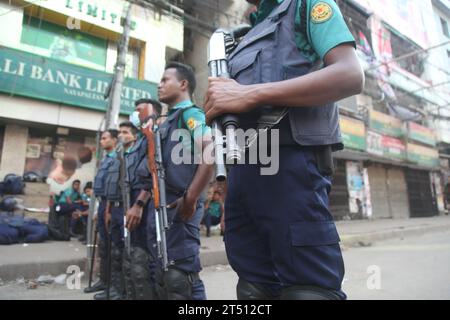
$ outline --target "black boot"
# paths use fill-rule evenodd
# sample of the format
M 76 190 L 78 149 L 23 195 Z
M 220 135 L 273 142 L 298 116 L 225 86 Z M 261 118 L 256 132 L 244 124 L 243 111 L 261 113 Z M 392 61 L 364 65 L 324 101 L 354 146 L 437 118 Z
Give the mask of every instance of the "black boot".
M 64 239 L 70 240 L 71 235 L 70 234 L 70 218 L 65 215 L 61 214 L 59 214 L 57 218 L 58 220 L 58 228 L 63 236 L 66 238 Z
M 125 298 L 124 291 L 124 278 L 122 270 L 123 250 L 124 249 L 120 248 L 113 244 L 111 252 L 111 283 L 109 295 L 109 300 L 121 300 Z M 104 291 L 94 296 L 94 300 L 107 300 L 107 293 L 105 289 Z
M 292 286 L 283 288 L 281 293 L 280 300 L 342 300 L 343 298 L 338 295 L 335 291 L 318 287 L 312 286 Z
M 132 252 L 131 267 L 131 274 L 135 292 L 136 298 L 138 300 L 154 300 L 156 299 L 154 283 L 151 278 L 150 263 L 150 255 L 145 249 L 138 247 L 134 247 Z
M 101 291 L 106 289 L 106 277 L 107 271 L 106 273 L 107 263 L 107 258 L 106 241 L 101 241 L 99 242 L 98 251 L 100 261 L 99 272 L 99 280 L 90 287 L 85 288 L 84 291 L 86 293 L 91 293 Z

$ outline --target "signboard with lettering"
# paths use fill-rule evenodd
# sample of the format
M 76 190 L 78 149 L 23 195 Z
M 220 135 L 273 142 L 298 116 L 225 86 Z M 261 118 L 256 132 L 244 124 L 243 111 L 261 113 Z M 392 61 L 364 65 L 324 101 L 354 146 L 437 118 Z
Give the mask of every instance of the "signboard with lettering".
M 411 143 L 408 143 L 407 148 L 407 157 L 408 161 L 421 165 L 429 167 L 439 167 L 439 152 L 435 149 Z
M 397 137 L 403 137 L 403 126 L 402 121 L 396 118 L 380 112 L 374 110 L 370 110 L 369 127 L 376 132 L 390 136 Z
M 383 136 L 382 139 L 383 153 L 384 157 L 396 160 L 405 160 L 406 158 L 406 144 L 402 140 L 395 138 L 387 136 Z
M 365 151 L 366 147 L 366 133 L 365 126 L 363 122 L 358 120 L 343 116 L 340 116 L 340 122 L 341 132 L 343 139 L 344 144 L 346 148 L 354 149 L 358 150 Z
M 425 144 L 432 146 L 436 146 L 436 137 L 434 131 L 426 127 L 425 127 L 413 122 L 408 122 L 408 137 L 412 140 Z
M 104 98 L 107 88 L 112 79 L 112 74 L 77 66 L 55 60 L 0 46 L 0 91 L 12 95 L 17 95 L 64 104 L 105 111 L 108 103 Z M 150 82 L 126 78 L 122 92 L 121 113 L 130 114 L 134 109 L 134 101 L 143 98 L 157 97 L 157 85 Z
M 383 136 L 381 134 L 368 130 L 367 135 L 367 152 L 374 155 L 383 156 L 384 152 L 383 150 L 382 139 Z
M 122 33 L 122 23 L 121 19 L 123 12 L 123 8 L 126 1 L 122 0 L 90 0 L 86 1 L 72 0 L 24 0 L 33 5 L 39 6 L 68 16 L 67 27 L 70 28 L 76 27 L 75 19 L 87 22 L 118 33 Z M 131 24 L 131 37 L 145 40 L 146 37 L 145 30 L 148 25 L 142 18 L 137 18 L 134 9 Z

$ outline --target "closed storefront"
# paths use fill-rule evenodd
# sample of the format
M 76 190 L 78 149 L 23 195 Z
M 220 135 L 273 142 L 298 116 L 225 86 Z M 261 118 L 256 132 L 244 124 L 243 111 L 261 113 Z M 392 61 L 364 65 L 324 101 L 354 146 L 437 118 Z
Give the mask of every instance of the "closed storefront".
M 405 180 L 405 176 L 403 168 L 397 167 L 387 167 L 383 165 L 373 165 L 368 168 L 371 192 L 371 196 L 373 211 L 373 216 L 375 219 L 384 218 L 409 218 L 409 206 L 407 192 L 407 185 Z
M 368 168 L 370 187 L 371 185 L 371 196 L 373 212 L 373 218 L 377 219 L 384 218 L 392 218 L 391 212 L 388 199 L 387 176 L 386 170 L 383 166 L 379 165 L 375 165 Z
M 434 198 L 430 178 L 430 174 L 428 171 L 408 169 L 406 171 L 406 179 L 408 190 L 408 196 L 410 208 L 410 216 L 414 218 L 415 217 L 429 217 L 434 216 L 438 214 L 437 208 L 437 204 Z
M 409 218 L 409 205 L 408 201 L 407 188 L 404 171 L 402 168 L 389 168 L 387 171 L 387 182 L 388 200 L 390 208 L 391 215 L 394 219 Z

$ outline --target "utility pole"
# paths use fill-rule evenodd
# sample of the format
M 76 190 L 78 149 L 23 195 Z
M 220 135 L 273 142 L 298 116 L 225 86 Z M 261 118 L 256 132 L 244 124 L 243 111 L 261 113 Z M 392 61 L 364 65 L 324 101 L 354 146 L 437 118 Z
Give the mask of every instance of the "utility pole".
M 124 8 L 125 17 L 124 21 L 123 32 L 118 47 L 117 59 L 114 72 L 113 78 L 105 98 L 109 97 L 108 105 L 105 117 L 100 126 L 97 135 L 97 150 L 99 150 L 100 146 L 99 142 L 101 133 L 103 129 L 117 129 L 121 102 L 121 96 L 123 84 L 125 76 L 126 59 L 130 35 L 131 25 L 131 6 L 133 5 L 126 0 Z M 90 269 L 92 265 L 91 263 L 93 246 L 93 235 L 94 231 L 93 220 L 96 208 L 96 204 L 95 195 L 92 195 L 90 203 L 87 230 L 87 241 L 88 245 L 87 256 L 87 265 Z M 96 171 L 98 170 L 99 160 L 97 160 Z
M 121 95 L 125 76 L 126 58 L 127 54 L 131 28 L 131 6 L 133 5 L 126 0 L 124 9 L 125 15 L 123 31 L 118 47 L 117 60 L 111 85 L 111 89 L 107 112 L 105 125 L 106 129 L 117 129 L 121 102 Z

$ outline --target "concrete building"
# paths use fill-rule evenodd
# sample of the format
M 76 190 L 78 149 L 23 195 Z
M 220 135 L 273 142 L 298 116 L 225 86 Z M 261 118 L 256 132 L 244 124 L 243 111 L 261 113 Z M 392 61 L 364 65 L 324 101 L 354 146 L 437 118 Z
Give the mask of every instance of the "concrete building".
M 448 123 L 446 119 L 450 97 L 449 93 L 447 61 L 436 59 L 440 52 L 448 47 L 448 41 L 439 36 L 432 1 L 408 1 L 408 5 L 400 1 L 341 0 L 337 1 L 357 41 L 358 47 L 357 51 L 366 74 L 367 83 L 363 94 L 339 102 L 342 128 L 346 149 L 336 155 L 338 171 L 336 185 L 340 191 L 331 195 L 331 205 L 337 218 L 404 218 L 436 215 L 445 212 L 444 189 L 448 167 L 447 156 L 441 146 L 446 145 L 448 137 Z
M 335 154 L 336 172 L 331 199 L 331 211 L 337 219 L 384 218 L 403 218 L 436 215 L 445 211 L 444 189 L 448 174 L 447 143 L 449 132 L 447 115 L 450 101 L 448 78 L 449 73 L 446 40 L 446 18 L 448 11 L 448 1 L 414 0 L 408 2 L 383 0 L 337 0 L 358 45 L 357 51 L 366 74 L 367 82 L 363 94 L 338 102 L 341 115 L 341 123 L 346 149 L 342 152 Z M 247 16 L 253 8 L 243 1 L 218 1 L 187 0 L 172 2 L 199 19 L 204 27 L 199 29 L 195 22 L 186 26 L 184 59 L 196 68 L 198 79 L 197 101 L 202 102 L 207 83 L 206 47 L 210 36 L 214 29 L 220 27 L 232 27 L 247 21 Z
M 93 179 L 96 133 L 103 119 L 107 104 L 104 96 L 111 79 L 117 57 L 117 44 L 123 29 L 121 25 L 125 0 L 37 0 L 12 1 L 0 0 L 0 180 L 8 173 L 21 174 L 32 171 L 46 178 L 70 150 L 90 149 L 94 156 L 92 160 L 84 163 L 77 162 L 78 171 L 67 182 L 80 177 L 83 183 Z M 122 94 L 121 116 L 124 120 L 133 108 L 135 100 L 146 97 L 156 97 L 158 83 L 167 61 L 184 51 L 184 28 L 182 20 L 172 14 L 133 4 L 130 45 L 127 57 L 126 79 Z

